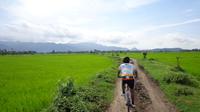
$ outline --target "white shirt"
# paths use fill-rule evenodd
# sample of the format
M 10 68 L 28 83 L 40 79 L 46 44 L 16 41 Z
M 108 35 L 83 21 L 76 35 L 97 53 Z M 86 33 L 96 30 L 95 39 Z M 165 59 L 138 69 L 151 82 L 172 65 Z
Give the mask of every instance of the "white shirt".
M 124 63 L 120 65 L 119 68 L 119 70 L 122 72 L 119 74 L 124 75 L 133 74 L 134 69 L 135 71 L 135 66 L 132 64 L 128 63 Z

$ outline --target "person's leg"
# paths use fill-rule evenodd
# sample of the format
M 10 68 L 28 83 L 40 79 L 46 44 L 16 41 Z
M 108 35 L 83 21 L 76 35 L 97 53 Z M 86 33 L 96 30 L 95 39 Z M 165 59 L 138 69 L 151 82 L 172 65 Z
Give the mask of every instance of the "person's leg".
M 125 80 L 122 80 L 122 93 L 125 94 Z
M 132 102 L 133 106 L 135 104 L 134 99 L 134 89 L 131 89 L 131 94 Z
M 128 105 L 132 104 L 132 99 L 131 92 L 130 88 L 127 88 L 125 84 L 125 89 L 126 87 L 125 91 L 126 105 Z
M 134 80 L 129 80 L 128 84 L 129 84 L 130 89 L 131 93 L 132 103 L 134 106 Z

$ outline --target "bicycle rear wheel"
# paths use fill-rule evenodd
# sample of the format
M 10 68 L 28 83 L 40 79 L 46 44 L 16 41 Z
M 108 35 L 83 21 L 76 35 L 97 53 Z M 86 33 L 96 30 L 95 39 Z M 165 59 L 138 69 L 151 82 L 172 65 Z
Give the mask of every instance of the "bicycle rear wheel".
M 127 112 L 130 112 L 130 106 L 127 106 Z

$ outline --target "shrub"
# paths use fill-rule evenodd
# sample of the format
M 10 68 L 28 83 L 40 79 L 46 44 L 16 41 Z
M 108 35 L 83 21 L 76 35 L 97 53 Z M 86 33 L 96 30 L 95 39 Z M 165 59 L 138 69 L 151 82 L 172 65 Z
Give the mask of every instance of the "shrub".
M 182 67 L 178 66 L 177 66 L 173 68 L 172 67 L 171 71 L 178 72 L 185 72 L 185 71 Z
M 54 101 L 53 105 L 49 108 L 49 111 L 54 112 L 100 112 L 105 111 L 105 110 L 110 102 L 109 102 L 111 98 L 107 95 L 113 87 L 114 86 L 110 86 L 114 81 L 114 77 L 109 73 L 114 72 L 113 68 L 112 70 L 103 72 L 98 74 L 95 79 L 91 81 L 88 86 L 83 86 L 76 88 L 75 87 L 73 81 L 71 79 L 65 84 L 60 85 L 58 95 Z
M 113 78 L 106 74 L 109 74 L 105 72 L 104 72 L 100 74 L 97 74 L 97 78 L 100 80 L 102 80 L 108 83 L 114 83 L 114 82 Z
M 150 58 L 147 60 L 152 61 L 156 61 L 156 59 L 154 58 Z
M 73 95 L 77 92 L 76 91 L 74 87 L 74 84 L 72 79 L 69 79 L 67 83 L 65 84 L 61 84 L 59 88 L 60 93 L 63 97 L 64 96 L 68 97 Z
M 187 85 L 195 87 L 198 87 L 199 86 L 199 82 L 194 78 L 193 77 L 181 72 L 169 72 L 169 74 L 162 79 L 167 83 L 176 83 L 180 84 Z
M 105 96 L 103 95 L 102 94 L 102 90 L 98 89 L 100 88 L 90 87 L 80 87 L 75 89 L 73 85 L 72 87 L 71 84 L 73 82 L 68 81 L 68 83 L 65 87 L 61 87 L 58 97 L 55 100 L 53 105 L 50 109 L 51 112 L 90 112 L 88 111 L 102 112 L 105 107 L 104 106 L 102 102 L 104 102 L 101 100 L 105 100 Z
M 176 96 L 180 96 L 183 95 L 188 96 L 189 95 L 193 95 L 194 93 L 192 89 L 188 87 L 180 87 L 179 89 L 178 87 L 175 93 Z

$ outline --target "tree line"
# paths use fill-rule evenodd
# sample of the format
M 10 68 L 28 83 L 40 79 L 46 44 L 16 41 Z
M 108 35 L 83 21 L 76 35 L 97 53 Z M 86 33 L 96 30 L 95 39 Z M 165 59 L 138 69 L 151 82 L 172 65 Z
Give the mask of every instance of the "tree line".
M 36 54 L 38 52 L 34 51 L 28 51 L 30 50 L 26 51 L 18 51 L 12 50 L 0 49 L 0 55 L 11 55 L 24 54 Z

